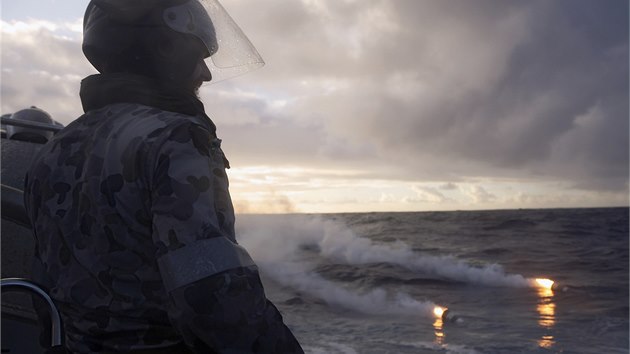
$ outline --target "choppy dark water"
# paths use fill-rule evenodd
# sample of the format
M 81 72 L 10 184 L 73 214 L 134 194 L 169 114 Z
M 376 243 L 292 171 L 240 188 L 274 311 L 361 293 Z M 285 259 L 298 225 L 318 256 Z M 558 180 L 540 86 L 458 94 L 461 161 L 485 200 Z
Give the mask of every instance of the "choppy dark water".
M 605 208 L 459 212 L 389 213 L 338 214 L 321 216 L 287 215 L 259 216 L 245 215 L 238 218 L 240 241 L 252 254 L 260 266 L 268 295 L 278 307 L 308 353 L 628 353 L 629 337 L 629 254 L 628 208 Z M 431 314 L 435 304 L 447 307 L 464 319 L 464 323 L 445 323 Z M 531 286 L 530 278 L 552 278 L 561 287 L 553 292 Z

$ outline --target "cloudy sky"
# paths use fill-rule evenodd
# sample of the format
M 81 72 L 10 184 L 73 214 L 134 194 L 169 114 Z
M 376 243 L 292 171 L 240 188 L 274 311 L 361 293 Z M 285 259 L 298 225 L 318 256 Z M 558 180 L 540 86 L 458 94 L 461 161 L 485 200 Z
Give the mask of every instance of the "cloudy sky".
M 629 104 L 628 97 L 628 0 L 222 0 L 224 6 L 250 38 L 266 62 L 266 67 L 241 77 L 203 87 L 200 95 L 216 125 L 233 168 L 229 172 L 233 199 L 239 212 L 328 212 L 446 210 L 610 206 L 628 205 Z M 10 113 L 33 104 L 51 113 L 56 120 L 67 124 L 82 113 L 78 95 L 80 79 L 95 72 L 81 53 L 81 21 L 87 0 L 23 0 L 2 2 L 1 113 Z

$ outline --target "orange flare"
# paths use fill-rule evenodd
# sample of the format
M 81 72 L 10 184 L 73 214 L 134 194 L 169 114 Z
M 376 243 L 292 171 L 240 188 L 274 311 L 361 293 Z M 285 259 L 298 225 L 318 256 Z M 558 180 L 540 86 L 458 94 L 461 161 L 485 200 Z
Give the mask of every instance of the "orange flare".
M 439 306 L 435 306 L 433 312 L 437 318 L 441 318 L 443 314 L 447 309 Z
M 535 281 L 539 287 L 547 289 L 552 289 L 554 282 L 553 280 L 541 278 L 536 278 Z

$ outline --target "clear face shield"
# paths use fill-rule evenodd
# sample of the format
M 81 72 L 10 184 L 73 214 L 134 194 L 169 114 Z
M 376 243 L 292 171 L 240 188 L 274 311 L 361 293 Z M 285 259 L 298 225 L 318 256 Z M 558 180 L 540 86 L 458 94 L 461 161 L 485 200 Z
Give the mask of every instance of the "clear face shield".
M 265 63 L 254 46 L 227 12 L 217 0 L 189 0 L 182 4 L 166 8 L 163 13 L 163 19 L 167 26 L 176 31 L 181 33 L 193 35 L 201 40 L 208 51 L 205 62 L 212 75 L 212 83 L 228 79 L 262 67 Z

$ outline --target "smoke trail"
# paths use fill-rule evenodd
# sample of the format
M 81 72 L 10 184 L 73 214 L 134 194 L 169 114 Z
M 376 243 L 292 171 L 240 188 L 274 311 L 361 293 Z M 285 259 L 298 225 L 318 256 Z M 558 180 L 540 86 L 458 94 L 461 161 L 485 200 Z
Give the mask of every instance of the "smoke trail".
M 297 250 L 303 245 L 318 245 L 321 255 L 342 262 L 355 265 L 371 263 L 391 263 L 415 271 L 429 273 L 449 279 L 471 283 L 494 286 L 504 286 L 523 287 L 532 286 L 531 281 L 518 274 L 506 274 L 500 265 L 493 264 L 482 267 L 474 267 L 451 256 L 436 256 L 420 255 L 414 252 L 406 244 L 399 242 L 393 245 L 379 245 L 366 238 L 358 237 L 348 228 L 335 222 L 314 217 L 294 216 L 286 217 L 260 218 L 251 223 L 246 222 L 242 231 L 240 240 L 253 255 L 257 262 L 265 262 L 270 264 L 285 261 L 301 261 Z M 257 230 L 251 229 L 255 223 Z
M 405 244 L 399 243 L 395 247 L 374 244 L 371 240 L 358 237 L 350 230 L 332 222 L 324 221 L 324 235 L 318 244 L 321 249 L 322 255 L 351 264 L 360 264 L 384 262 L 395 264 L 413 271 L 426 272 L 454 280 L 485 285 L 525 287 L 529 285 L 529 281 L 519 274 L 506 274 L 501 266 L 497 264 L 492 264 L 481 267 L 474 267 L 451 256 L 437 256 L 419 255 L 414 252 Z
M 239 242 L 246 247 L 264 273 L 278 283 L 284 286 L 288 286 L 306 294 L 320 299 L 333 306 L 337 306 L 363 313 L 380 315 L 431 316 L 435 304 L 428 301 L 417 301 L 407 294 L 403 293 L 397 293 L 392 296 L 384 289 L 376 288 L 366 293 L 357 293 L 325 279 L 311 270 L 312 264 L 303 253 L 297 252 L 302 246 L 316 244 L 322 240 L 322 221 L 316 218 L 298 217 L 277 217 L 252 219 L 242 218 L 239 227 Z
M 366 293 L 360 294 L 344 288 L 314 273 L 304 270 L 300 270 L 300 265 L 293 263 L 277 263 L 271 264 L 263 262 L 257 262 L 266 274 L 272 277 L 276 282 L 323 300 L 329 305 L 341 307 L 366 314 L 382 315 L 422 316 L 431 317 L 435 304 L 428 301 L 417 301 L 407 294 L 400 292 L 391 297 L 387 291 L 381 288 L 376 288 Z

